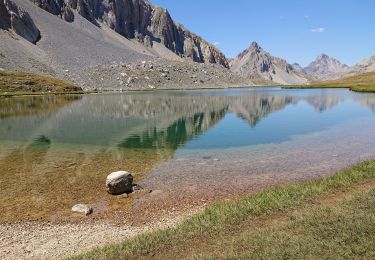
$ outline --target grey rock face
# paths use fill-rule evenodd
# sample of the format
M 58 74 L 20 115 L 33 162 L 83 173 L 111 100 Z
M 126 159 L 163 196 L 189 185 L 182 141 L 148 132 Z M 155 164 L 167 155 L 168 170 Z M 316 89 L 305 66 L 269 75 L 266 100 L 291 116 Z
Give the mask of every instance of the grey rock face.
M 340 77 L 346 73 L 349 72 L 349 68 L 347 65 L 343 64 L 338 60 L 325 54 L 320 54 L 317 58 L 306 67 L 304 69 L 307 73 L 311 75 L 317 79 L 336 79 Z
M 169 13 L 166 9 L 160 8 L 151 4 L 145 0 L 115 0 L 111 1 L 101 0 L 29 0 L 33 3 L 47 11 L 62 18 L 67 21 L 74 21 L 74 15 L 70 9 L 75 9 L 82 16 L 99 27 L 99 23 L 106 25 L 118 33 L 129 39 L 135 39 L 149 47 L 153 47 L 153 42 L 159 42 L 175 53 L 180 56 L 189 58 L 196 62 L 207 63 L 216 63 L 228 68 L 229 66 L 225 56 L 215 47 L 200 37 L 187 30 L 182 26 L 173 21 Z
M 0 28 L 5 30 L 11 29 L 17 34 L 24 38 L 30 42 L 35 44 L 41 37 L 40 32 L 27 12 L 9 0 L 5 0 L 0 3 Z
M 253 79 L 261 79 L 271 81 L 282 84 L 303 84 L 307 82 L 307 80 L 303 74 L 295 70 L 292 65 L 288 64 L 285 60 L 275 57 L 274 57 L 267 52 L 262 49 L 256 42 L 253 42 L 248 49 L 245 50 L 241 53 L 234 59 L 230 62 L 230 69 L 237 74 L 243 77 Z
M 125 171 L 116 171 L 118 172 L 114 172 L 107 176 L 106 182 L 106 186 L 107 192 L 113 195 L 120 195 L 120 194 L 132 192 L 133 182 L 133 176 L 129 173 Z
M 52 14 L 60 16 L 63 19 L 68 22 L 72 22 L 74 19 L 74 14 L 71 9 L 69 3 L 73 4 L 74 3 L 75 3 L 77 7 L 76 1 L 68 0 L 69 1 L 59 0 L 29 0 L 32 2 L 36 5 Z
M 0 29 L 2 29 L 6 30 L 10 29 L 11 25 L 10 15 L 4 3 L 4 1 L 0 1 Z
M 74 212 L 79 213 L 85 214 L 86 216 L 91 214 L 93 211 L 93 209 L 87 205 L 83 204 L 77 204 L 73 206 L 71 210 Z
M 299 64 L 298 63 L 294 63 L 290 66 L 292 66 L 294 70 L 300 72 L 304 72 L 304 71 L 303 67 Z

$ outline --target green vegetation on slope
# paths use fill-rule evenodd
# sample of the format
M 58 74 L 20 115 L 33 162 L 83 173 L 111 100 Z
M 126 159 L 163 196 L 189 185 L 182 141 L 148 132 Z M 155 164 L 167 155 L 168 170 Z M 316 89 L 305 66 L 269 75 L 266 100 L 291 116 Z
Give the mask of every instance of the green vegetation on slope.
M 375 258 L 375 160 L 367 161 L 329 177 L 285 186 L 271 188 L 248 196 L 235 201 L 217 203 L 209 207 L 202 213 L 195 215 L 176 227 L 152 232 L 129 241 L 99 249 L 73 259 L 101 259 L 168 258 L 246 258 L 286 259 L 313 258 Z
M 328 81 L 319 82 L 315 82 L 309 85 L 294 86 L 290 86 L 286 88 L 298 88 L 296 89 L 305 88 L 349 88 L 354 91 L 361 92 L 375 92 L 375 72 L 367 72 L 369 73 L 365 73 L 353 76 L 345 77 L 340 79 Z
M 19 72 L 10 72 L 0 71 L 0 96 L 10 96 L 24 94 L 32 94 L 55 93 L 61 93 L 78 92 L 83 90 L 79 87 L 78 87 L 72 83 L 68 82 L 58 79 L 46 76 L 39 75 L 31 73 Z

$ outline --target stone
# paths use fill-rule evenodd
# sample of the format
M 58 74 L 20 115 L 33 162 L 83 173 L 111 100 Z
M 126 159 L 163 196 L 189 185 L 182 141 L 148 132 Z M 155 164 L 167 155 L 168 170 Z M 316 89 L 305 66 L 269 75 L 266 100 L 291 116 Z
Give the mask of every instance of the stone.
M 131 77 L 129 77 L 127 81 L 127 84 L 133 83 L 134 81 L 135 80 Z
M 85 214 L 86 216 L 92 214 L 93 210 L 92 208 L 85 204 L 77 204 L 73 206 L 71 210 L 74 212 Z
M 132 192 L 134 192 L 138 191 L 143 190 L 143 187 L 137 184 L 134 184 L 132 187 Z
M 106 188 L 108 193 L 114 195 L 119 195 L 124 193 L 128 193 L 132 192 L 133 182 L 133 177 L 129 172 L 123 171 L 119 171 L 111 173 L 107 176 L 106 183 Z

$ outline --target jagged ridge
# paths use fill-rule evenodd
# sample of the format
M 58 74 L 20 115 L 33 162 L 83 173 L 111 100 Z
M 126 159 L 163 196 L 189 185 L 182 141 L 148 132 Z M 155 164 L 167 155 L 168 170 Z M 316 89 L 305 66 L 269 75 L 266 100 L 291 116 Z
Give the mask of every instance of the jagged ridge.
M 200 37 L 187 30 L 181 25 L 173 21 L 168 11 L 164 9 L 151 4 L 146 0 L 115 0 L 111 1 L 95 0 L 29 0 L 38 6 L 51 13 L 59 16 L 67 22 L 72 22 L 75 18 L 72 9 L 77 11 L 81 15 L 92 23 L 98 26 L 103 25 L 107 26 L 128 39 L 135 39 L 149 47 L 153 47 L 153 42 L 159 42 L 175 53 L 180 56 L 189 58 L 196 62 L 209 63 L 216 63 L 228 68 L 229 66 L 225 56 L 215 47 Z

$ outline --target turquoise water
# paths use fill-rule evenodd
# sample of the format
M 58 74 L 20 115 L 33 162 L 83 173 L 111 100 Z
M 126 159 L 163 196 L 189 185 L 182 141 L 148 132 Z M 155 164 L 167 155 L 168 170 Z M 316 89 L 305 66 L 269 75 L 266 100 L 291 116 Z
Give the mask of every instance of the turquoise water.
M 289 90 L 257 88 L 253 89 L 154 92 L 140 93 L 86 95 L 69 98 L 60 96 L 52 97 L 25 97 L 0 100 L 1 117 L 0 122 L 0 141 L 15 141 L 26 144 L 45 137 L 53 144 L 93 145 L 103 147 L 150 149 L 220 149 L 271 143 L 277 143 L 289 140 L 292 136 L 321 131 L 347 121 L 360 118 L 365 122 L 374 120 L 375 94 L 359 94 L 344 90 Z

